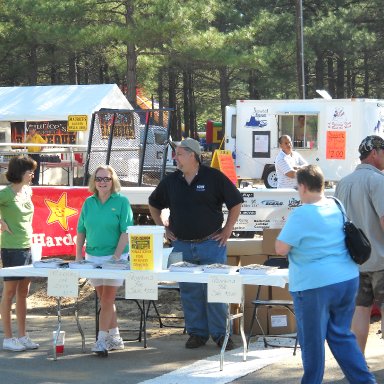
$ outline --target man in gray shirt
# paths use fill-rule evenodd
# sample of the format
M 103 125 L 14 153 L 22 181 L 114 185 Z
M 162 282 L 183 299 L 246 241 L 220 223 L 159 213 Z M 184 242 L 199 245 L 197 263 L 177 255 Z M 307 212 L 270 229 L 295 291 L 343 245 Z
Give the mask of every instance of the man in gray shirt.
M 360 266 L 360 285 L 356 301 L 356 307 L 352 322 L 352 330 L 356 336 L 361 349 L 364 354 L 369 331 L 372 304 L 376 303 L 381 307 L 382 319 L 384 319 L 384 173 L 384 139 L 379 136 L 373 135 L 367 137 L 360 143 L 359 150 L 361 163 L 356 168 L 354 172 L 340 180 L 336 187 L 335 196 L 343 202 L 348 216 L 356 226 L 362 229 L 371 242 L 372 250 L 369 260 Z

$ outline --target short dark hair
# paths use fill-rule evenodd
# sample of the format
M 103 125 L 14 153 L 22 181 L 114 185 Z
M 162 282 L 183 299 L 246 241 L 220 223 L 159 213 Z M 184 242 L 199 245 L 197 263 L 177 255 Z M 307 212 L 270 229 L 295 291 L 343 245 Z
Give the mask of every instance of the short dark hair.
M 14 183 L 21 183 L 24 173 L 28 171 L 35 171 L 37 167 L 36 161 L 30 157 L 25 155 L 19 155 L 11 158 L 8 165 L 8 169 L 6 173 L 6 177 L 9 182 Z
M 283 138 L 287 138 L 291 139 L 291 138 L 288 134 L 285 134 L 281 135 L 278 139 L 278 143 L 281 144 L 282 142 L 282 141 Z
M 301 167 L 296 173 L 298 185 L 299 184 L 305 185 L 311 192 L 323 192 L 325 183 L 324 180 L 324 176 L 322 171 L 320 167 L 316 165 L 309 165 Z

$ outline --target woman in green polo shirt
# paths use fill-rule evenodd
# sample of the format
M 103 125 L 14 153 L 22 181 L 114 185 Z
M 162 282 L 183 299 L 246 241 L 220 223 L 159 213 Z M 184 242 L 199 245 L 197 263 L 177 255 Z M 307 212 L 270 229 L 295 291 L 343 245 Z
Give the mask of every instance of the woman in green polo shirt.
M 34 207 L 31 199 L 32 191 L 29 185 L 31 183 L 36 166 L 36 162 L 28 156 L 13 156 L 9 162 L 6 178 L 11 183 L 0 191 L 0 205 L 1 257 L 3 267 L 9 267 L 27 265 L 32 263 L 31 251 L 32 231 L 32 219 L 34 211 Z M 23 277 L 4 277 L 1 305 L 1 314 L 4 336 L 3 349 L 15 352 L 31 349 L 36 349 L 40 346 L 31 340 L 26 332 L 27 298 L 31 280 Z M 12 336 L 11 315 L 12 302 L 16 296 L 16 312 L 18 332 L 18 338 Z
M 109 166 L 99 166 L 90 178 L 89 189 L 94 194 L 85 200 L 79 219 L 77 230 L 77 242 L 76 261 L 82 260 L 82 250 L 86 239 L 85 258 L 98 264 L 102 264 L 111 260 L 128 259 L 128 242 L 127 227 L 133 225 L 133 215 L 128 198 L 118 193 L 121 189 L 119 180 L 114 169 Z M 97 340 L 92 351 L 98 354 L 105 354 L 107 350 L 124 349 L 124 344 L 118 330 L 115 302 L 116 293 L 119 286 L 123 285 L 123 280 L 101 279 L 91 279 L 91 283 L 95 286 L 100 302 L 99 332 Z

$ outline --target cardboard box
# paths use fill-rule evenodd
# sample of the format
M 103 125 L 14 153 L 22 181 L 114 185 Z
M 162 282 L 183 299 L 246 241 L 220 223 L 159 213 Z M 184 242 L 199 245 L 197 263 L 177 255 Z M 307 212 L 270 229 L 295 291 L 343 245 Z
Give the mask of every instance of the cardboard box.
M 278 335 L 294 333 L 296 332 L 296 324 L 294 315 L 287 309 L 282 307 L 273 307 L 268 310 L 268 334 L 273 335 Z
M 227 264 L 231 266 L 240 266 L 241 260 L 240 262 L 240 257 L 238 256 L 227 256 Z
M 264 229 L 263 232 L 262 248 L 264 253 L 268 255 L 277 255 L 275 251 L 275 242 L 277 237 L 281 230 L 281 228 L 276 228 L 278 229 Z
M 236 239 L 230 238 L 227 242 L 227 254 L 233 256 L 239 256 L 259 254 L 263 253 L 262 250 L 262 238 L 242 239 Z
M 287 284 L 285 288 L 273 287 L 272 288 L 272 298 L 275 300 L 293 300 L 291 295 L 289 291 L 288 285 Z

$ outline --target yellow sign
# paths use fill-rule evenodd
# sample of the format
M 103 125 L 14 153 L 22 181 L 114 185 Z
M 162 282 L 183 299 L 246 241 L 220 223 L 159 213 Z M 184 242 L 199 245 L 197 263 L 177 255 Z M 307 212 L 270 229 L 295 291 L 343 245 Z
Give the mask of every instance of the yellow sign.
M 131 270 L 142 270 L 140 271 L 149 270 L 154 270 L 154 250 L 153 235 L 149 234 L 148 235 L 142 234 L 144 235 L 130 235 L 130 258 Z
M 86 131 L 88 126 L 88 116 L 86 115 L 69 115 L 68 118 L 68 132 Z

